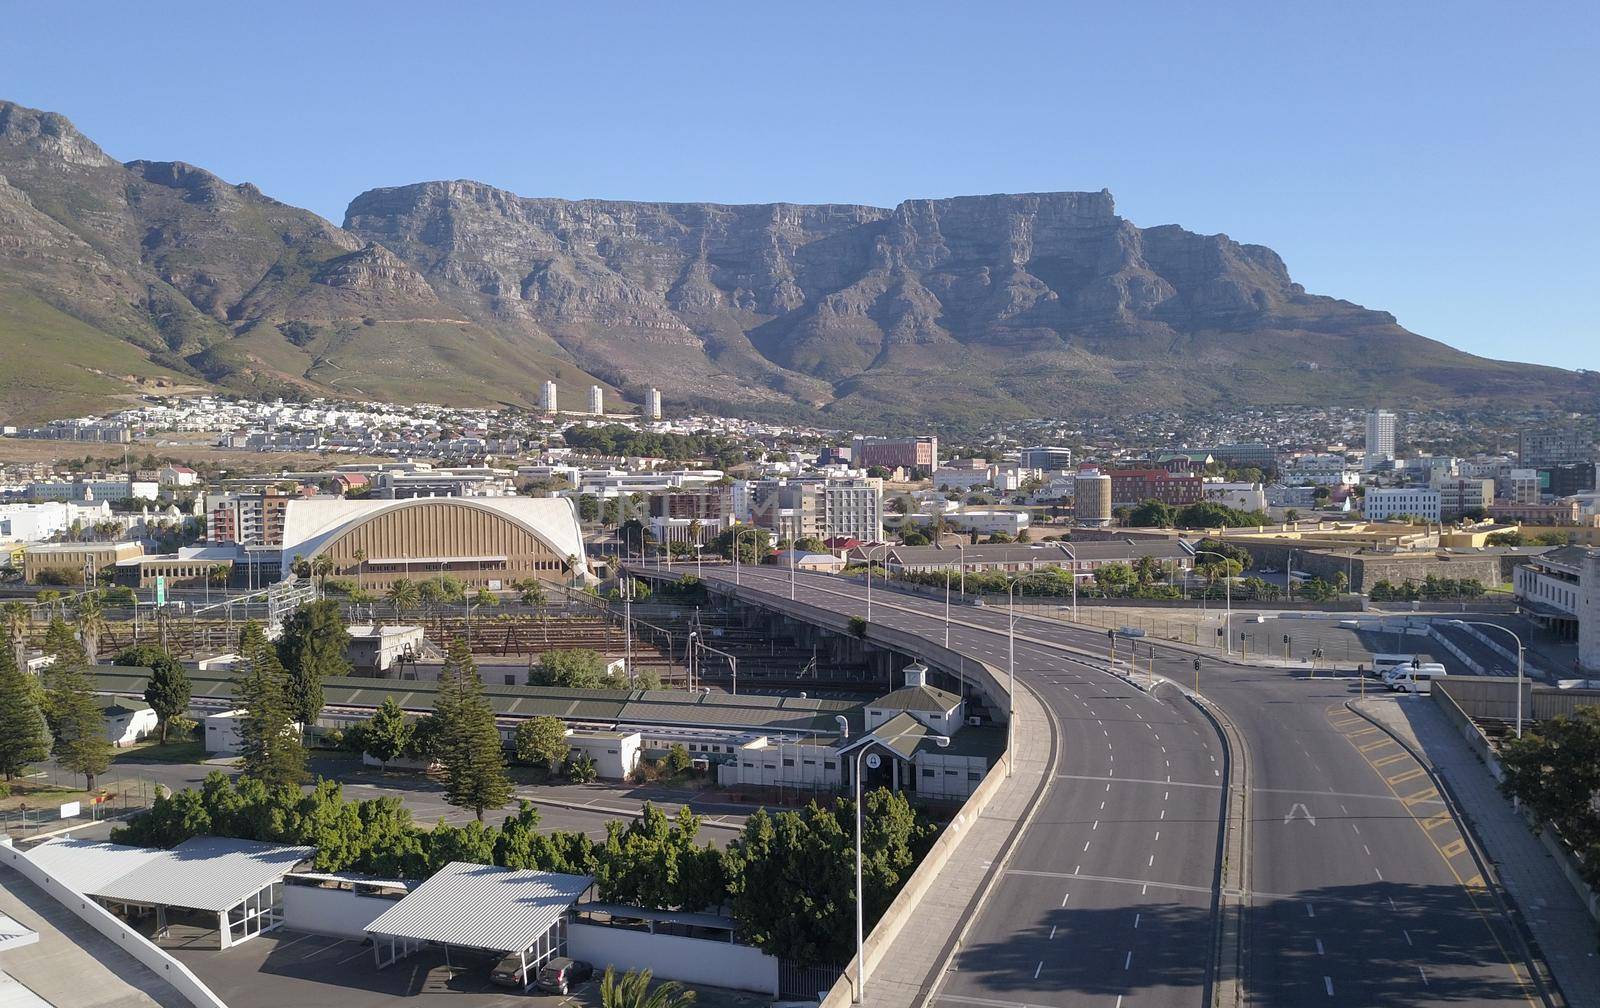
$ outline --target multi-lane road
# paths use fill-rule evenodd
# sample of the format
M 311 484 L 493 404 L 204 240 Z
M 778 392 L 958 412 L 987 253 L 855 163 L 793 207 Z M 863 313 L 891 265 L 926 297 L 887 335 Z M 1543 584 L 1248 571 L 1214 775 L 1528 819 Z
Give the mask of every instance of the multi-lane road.
M 1228 785 L 1228 751 L 1209 718 L 1174 689 L 1146 693 L 1107 671 L 1105 632 L 1025 616 L 1017 621 L 1016 674 L 1042 701 L 1056 730 L 1056 764 L 1046 792 L 967 931 L 959 953 L 933 986 L 932 1001 L 957 1008 L 1215 1004 L 1213 945 L 1222 880 L 1224 787 Z M 1358 682 L 1200 658 L 1199 689 L 1241 738 L 1250 773 L 1243 986 L 1249 1003 L 1264 1005 L 1494 1005 L 1542 1003 L 1512 931 L 1427 774 L 1398 744 L 1344 705 L 1358 694 Z M 1008 665 L 1006 610 L 960 606 L 951 611 L 950 648 L 1004 671 Z M 879 588 L 873 593 L 872 622 L 919 633 L 942 645 L 946 627 L 943 602 Z M 800 574 L 794 579 L 796 600 L 851 615 L 865 614 L 862 584 L 830 575 Z M 1195 655 L 1155 647 L 1154 672 L 1192 685 Z M 744 568 L 744 585 L 787 598 L 789 572 Z M 732 571 L 707 569 L 705 579 L 727 585 Z M 1140 667 L 1150 668 L 1149 645 L 1140 643 Z

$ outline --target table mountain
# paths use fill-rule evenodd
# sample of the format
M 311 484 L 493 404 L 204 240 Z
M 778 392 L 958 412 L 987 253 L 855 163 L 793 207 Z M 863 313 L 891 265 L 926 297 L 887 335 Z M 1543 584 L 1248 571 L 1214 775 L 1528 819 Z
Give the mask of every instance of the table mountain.
M 478 404 L 536 402 L 539 381 L 555 377 L 570 404 L 595 379 L 631 398 L 654 384 L 672 405 L 860 423 L 1134 411 L 1147 408 L 1316 402 L 1593 404 L 1597 384 L 1588 374 L 1480 359 L 1406 331 L 1388 314 L 1303 291 L 1271 249 L 1170 226 L 1140 228 L 1117 215 L 1110 193 L 1041 193 L 908 201 L 897 206 L 675 204 L 526 198 L 473 181 L 433 182 L 366 192 L 352 201 L 342 227 L 181 162 L 115 162 L 59 116 L 0 103 L 0 338 L 38 362 L 30 377 L 0 375 L 0 410 L 26 416 L 89 409 L 81 403 L 159 381 Z

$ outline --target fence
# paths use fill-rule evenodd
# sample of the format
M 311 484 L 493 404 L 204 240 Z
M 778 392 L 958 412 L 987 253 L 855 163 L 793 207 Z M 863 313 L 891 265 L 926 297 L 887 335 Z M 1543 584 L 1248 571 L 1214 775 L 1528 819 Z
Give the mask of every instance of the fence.
M 81 793 L 82 778 L 55 767 L 49 767 L 19 779 L 22 784 L 45 784 L 64 789 L 61 793 L 46 792 L 35 795 L 21 796 L 18 807 L 0 812 L 0 831 L 20 841 L 46 834 L 108 820 L 124 819 L 149 807 L 154 799 L 156 785 L 141 778 L 101 777 L 97 780 L 96 801 Z

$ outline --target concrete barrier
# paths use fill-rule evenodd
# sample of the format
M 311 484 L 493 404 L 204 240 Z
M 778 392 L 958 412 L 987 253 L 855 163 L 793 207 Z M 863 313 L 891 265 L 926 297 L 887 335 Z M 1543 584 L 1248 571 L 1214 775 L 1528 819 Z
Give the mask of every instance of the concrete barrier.
M 1007 780 L 1005 762 L 993 766 L 957 815 L 944 830 L 866 938 L 864 945 L 866 972 L 870 975 L 916 910 L 924 894 L 931 888 L 940 872 L 954 855 L 969 827 L 980 815 Z M 844 972 L 822 1001 L 820 1008 L 843 1008 L 852 1002 L 856 962 L 853 956 Z
M 11 867 L 170 984 L 197 1008 L 229 1008 L 226 1004 L 183 964 L 91 899 L 75 892 L 46 872 L 13 846 L 9 837 L 0 840 L 0 860 Z

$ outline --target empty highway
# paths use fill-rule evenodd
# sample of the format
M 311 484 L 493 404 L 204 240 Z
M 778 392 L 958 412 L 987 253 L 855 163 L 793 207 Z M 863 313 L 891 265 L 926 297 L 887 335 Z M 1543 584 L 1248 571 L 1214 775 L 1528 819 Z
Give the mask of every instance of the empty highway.
M 992 1008 L 1210 1004 L 1227 752 L 1209 719 L 1172 689 L 1149 695 L 1107 672 L 1105 632 L 1022 616 L 1017 622 L 1016 676 L 1043 700 L 1058 735 L 1055 776 L 932 997 L 938 1003 Z M 1250 769 L 1245 984 L 1247 1003 L 1263 1005 L 1541 1005 L 1510 929 L 1427 775 L 1397 744 L 1344 706 L 1360 689 L 1353 679 L 1307 679 L 1302 671 L 1250 667 L 1202 657 L 1199 688 L 1243 737 Z M 949 638 L 951 649 L 1005 671 L 1007 614 L 1001 608 L 954 606 Z M 875 587 L 871 622 L 944 641 L 943 601 Z M 851 615 L 866 615 L 863 584 L 829 575 L 799 574 L 796 601 Z M 743 585 L 787 600 L 789 572 L 745 567 Z M 1193 656 L 1156 647 L 1154 671 L 1192 685 Z M 731 568 L 706 569 L 704 579 L 725 586 L 734 580 Z M 1140 667 L 1150 668 L 1149 644 L 1139 643 Z

